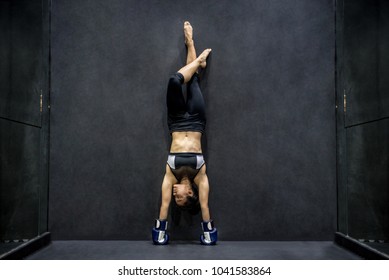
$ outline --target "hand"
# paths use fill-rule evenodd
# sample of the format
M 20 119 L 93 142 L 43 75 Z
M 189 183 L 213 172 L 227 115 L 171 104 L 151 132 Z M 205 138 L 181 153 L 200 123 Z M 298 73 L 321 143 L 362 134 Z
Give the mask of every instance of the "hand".
M 168 244 L 169 239 L 169 235 L 166 232 L 168 223 L 167 220 L 161 220 L 157 219 L 155 223 L 155 227 L 152 230 L 152 239 L 154 244 L 157 245 L 164 245 Z
M 204 233 L 200 236 L 200 238 L 201 244 L 206 245 L 216 245 L 218 238 L 217 229 L 215 228 L 212 220 L 209 221 L 203 222 L 202 221 L 201 225 Z

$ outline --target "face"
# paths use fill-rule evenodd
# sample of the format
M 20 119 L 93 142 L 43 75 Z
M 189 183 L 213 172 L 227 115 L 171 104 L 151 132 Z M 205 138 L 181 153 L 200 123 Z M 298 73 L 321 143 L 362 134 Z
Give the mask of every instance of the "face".
M 193 196 L 193 192 L 189 184 L 174 184 L 173 187 L 173 195 L 177 205 L 180 206 L 184 206 L 187 201 L 187 197 L 189 196 Z

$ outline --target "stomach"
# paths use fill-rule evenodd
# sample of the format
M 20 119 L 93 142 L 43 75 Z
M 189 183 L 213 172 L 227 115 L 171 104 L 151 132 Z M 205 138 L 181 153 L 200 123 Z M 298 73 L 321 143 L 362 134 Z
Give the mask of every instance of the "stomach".
M 177 131 L 172 133 L 172 142 L 170 150 L 171 153 L 189 152 L 196 153 L 202 153 L 201 142 L 201 138 L 202 134 L 201 132 L 191 131 Z

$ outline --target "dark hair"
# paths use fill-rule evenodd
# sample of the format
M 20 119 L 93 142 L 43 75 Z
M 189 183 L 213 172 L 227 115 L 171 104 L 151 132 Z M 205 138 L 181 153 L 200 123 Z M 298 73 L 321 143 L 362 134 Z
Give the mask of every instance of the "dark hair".
M 184 206 L 178 206 L 175 202 L 175 204 L 180 210 L 185 211 L 191 214 L 191 215 L 195 215 L 199 213 L 200 211 L 200 207 L 198 191 L 198 187 L 193 183 L 192 182 L 192 187 L 193 195 L 191 196 L 187 196 L 187 200 Z
M 188 212 L 192 215 L 197 215 L 200 211 L 200 205 L 199 201 L 198 188 L 193 183 L 192 185 L 193 195 L 187 197 L 187 201 L 183 207 L 182 206 L 183 210 L 184 210 Z

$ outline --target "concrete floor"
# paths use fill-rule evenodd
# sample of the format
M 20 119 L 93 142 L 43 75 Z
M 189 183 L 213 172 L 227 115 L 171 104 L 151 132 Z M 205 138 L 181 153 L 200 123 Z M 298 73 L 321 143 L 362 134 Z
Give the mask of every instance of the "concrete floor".
M 158 259 L 169 260 L 192 259 L 200 259 L 253 260 L 346 260 L 362 259 L 353 253 L 337 245 L 331 241 L 221 241 L 215 246 L 202 246 L 197 242 L 184 241 L 178 242 L 173 242 L 166 246 L 155 246 L 149 241 L 73 241 L 53 241 L 46 247 L 27 257 L 26 259 L 37 260 L 97 260 L 101 259 L 108 260 L 121 260 L 125 259 L 142 260 L 149 260 Z

